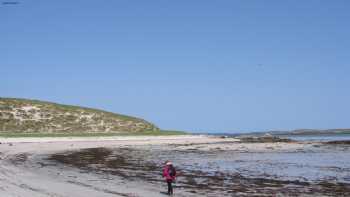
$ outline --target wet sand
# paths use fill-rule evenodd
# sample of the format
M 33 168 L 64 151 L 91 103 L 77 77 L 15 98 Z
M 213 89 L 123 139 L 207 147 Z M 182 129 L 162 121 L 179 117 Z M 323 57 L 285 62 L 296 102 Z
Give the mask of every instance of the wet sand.
M 235 163 L 239 163 L 241 154 L 247 155 L 258 154 L 285 153 L 302 151 L 306 152 L 326 148 L 334 150 L 333 146 L 316 143 L 286 143 L 240 143 L 235 139 L 200 136 L 172 136 L 168 137 L 126 137 L 98 139 L 73 138 L 56 140 L 52 139 L 25 139 L 25 142 L 18 139 L 0 139 L 0 190 L 4 196 L 152 196 L 165 196 L 164 192 L 166 186 L 160 174 L 163 160 L 173 159 L 180 175 L 177 180 L 175 190 L 175 196 L 298 196 L 350 196 L 350 184 L 346 182 L 326 180 L 293 180 L 293 177 L 284 179 L 263 173 L 256 176 L 256 172 L 245 172 L 244 168 L 237 170 L 221 170 L 215 162 L 233 155 Z M 243 166 L 252 164 L 243 159 L 241 161 Z M 345 168 L 342 173 L 349 173 Z

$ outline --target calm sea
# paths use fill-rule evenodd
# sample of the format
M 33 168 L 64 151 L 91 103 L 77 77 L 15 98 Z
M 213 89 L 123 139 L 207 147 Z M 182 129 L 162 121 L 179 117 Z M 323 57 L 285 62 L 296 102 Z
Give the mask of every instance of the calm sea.
M 287 180 L 314 181 L 332 181 L 350 183 L 350 146 L 346 145 L 325 145 L 323 146 L 314 146 L 300 150 L 261 152 L 235 152 L 225 151 L 220 154 L 215 154 L 213 157 L 207 156 L 203 158 L 200 166 L 204 168 L 204 170 L 217 169 L 221 171 L 238 172 L 243 175 L 249 177 L 274 177 L 278 179 Z M 318 142 L 337 141 L 350 140 L 350 134 L 338 134 L 336 135 L 284 135 L 279 137 L 284 138 L 288 138 L 299 141 L 309 141 Z M 237 137 L 237 135 L 221 134 L 221 136 Z M 200 161 L 197 157 L 196 161 Z
M 323 141 L 321 142 L 328 141 L 335 141 L 350 140 L 350 134 L 337 134 L 333 135 L 286 135 L 282 136 L 282 137 L 291 139 L 299 141 Z
M 279 137 L 283 138 L 287 138 L 292 139 L 298 141 L 319 141 L 323 142 L 330 141 L 337 141 L 350 140 L 350 134 L 323 134 L 321 135 L 279 135 Z M 233 137 L 237 137 L 238 135 L 239 134 L 224 133 L 220 134 L 214 133 L 209 133 L 209 135 L 216 135 Z

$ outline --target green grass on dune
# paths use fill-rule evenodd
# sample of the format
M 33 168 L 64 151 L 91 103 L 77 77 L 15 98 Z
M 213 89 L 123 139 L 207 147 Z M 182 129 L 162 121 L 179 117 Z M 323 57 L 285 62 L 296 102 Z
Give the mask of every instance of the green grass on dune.
M 87 112 L 102 113 L 103 113 L 110 116 L 125 120 L 136 120 L 145 121 L 143 119 L 131 116 L 115 113 L 110 112 L 108 111 L 97 109 L 86 107 L 71 105 L 61 104 L 52 102 L 36 100 L 19 98 L 10 98 L 0 97 L 0 101 L 5 101 L 8 103 L 15 105 L 23 105 L 32 104 L 38 106 L 55 109 L 58 109 L 62 111 L 86 110 Z
M 4 132 L 0 132 L 0 137 L 6 138 L 27 137 L 103 137 L 124 136 L 159 136 L 180 135 L 186 135 L 190 133 L 179 131 L 159 130 L 161 131 L 147 131 L 135 133 L 119 132 L 121 133 L 97 133 L 99 132 L 91 133 L 81 133 L 83 132 L 75 133 L 24 133 Z

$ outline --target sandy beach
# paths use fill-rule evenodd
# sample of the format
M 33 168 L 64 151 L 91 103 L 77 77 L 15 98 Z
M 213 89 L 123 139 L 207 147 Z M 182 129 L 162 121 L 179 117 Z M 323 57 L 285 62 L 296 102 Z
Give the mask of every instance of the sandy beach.
M 252 165 L 250 159 L 244 158 L 256 155 L 290 153 L 297 153 L 309 150 L 315 152 L 322 146 L 317 143 L 241 143 L 236 139 L 215 137 L 187 135 L 183 136 L 152 136 L 84 138 L 80 137 L 68 138 L 0 138 L 0 186 L 1 196 L 34 196 L 81 197 L 90 196 L 107 197 L 111 196 L 150 197 L 164 196 L 165 186 L 160 175 L 162 163 L 167 159 L 173 159 L 179 170 L 179 177 L 175 189 L 175 196 L 290 196 L 340 196 L 350 194 L 349 184 L 328 181 L 324 182 L 317 181 L 313 182 L 301 179 L 273 177 L 261 168 L 257 168 L 262 173 L 252 172 L 246 166 Z M 217 168 L 215 161 L 223 161 L 230 157 L 234 158 L 235 164 L 242 163 L 243 167 L 237 171 L 231 170 L 231 164 L 223 166 L 228 169 Z M 347 168 L 342 174 L 350 173 Z M 255 159 L 252 164 L 259 166 Z M 262 164 L 268 160 L 261 160 Z
M 79 173 L 79 170 L 72 168 L 59 168 L 47 166 L 41 166 L 32 159 L 37 155 L 51 154 L 60 152 L 99 147 L 112 148 L 134 145 L 161 144 L 179 144 L 202 143 L 214 143 L 228 140 L 198 136 L 182 136 L 160 137 L 148 137 L 138 136 L 136 137 L 111 137 L 89 138 L 74 137 L 72 138 L 4 138 L 0 139 L 0 184 L 1 196 L 73 196 L 77 197 L 82 196 L 118 196 L 165 196 L 160 193 L 162 186 L 155 188 L 151 185 L 147 185 L 147 183 L 131 182 L 126 183 L 116 177 L 100 181 L 95 179 L 93 175 Z

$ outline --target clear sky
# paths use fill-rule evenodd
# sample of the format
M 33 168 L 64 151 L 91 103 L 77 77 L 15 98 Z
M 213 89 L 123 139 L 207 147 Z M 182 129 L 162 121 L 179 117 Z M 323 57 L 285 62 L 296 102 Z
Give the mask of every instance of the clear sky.
M 350 0 L 312 0 L 304 1 L 286 0 L 252 1 L 216 0 L 132 1 L 124 0 L 59 0 L 55 1 L 39 0 L 16 0 L 19 4 L 8 4 L 0 0 L 0 97 L 30 98 L 98 108 L 144 118 L 153 122 L 162 128 L 194 131 L 227 132 L 309 128 L 350 128 Z

